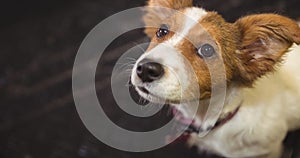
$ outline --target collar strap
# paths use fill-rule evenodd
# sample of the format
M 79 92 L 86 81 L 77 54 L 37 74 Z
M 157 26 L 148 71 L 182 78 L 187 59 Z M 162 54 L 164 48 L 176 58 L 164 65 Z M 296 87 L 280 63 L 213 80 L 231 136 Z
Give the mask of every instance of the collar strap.
M 215 126 L 214 126 L 208 130 L 210 131 L 216 129 L 218 127 L 223 125 L 229 121 L 236 115 L 239 110 L 240 106 L 238 107 L 234 110 L 235 111 L 229 113 L 225 118 L 221 119 L 216 122 Z M 186 131 L 186 132 L 191 133 L 196 132 L 194 133 L 199 133 L 201 129 L 193 125 L 193 123 L 189 125 Z
M 241 106 L 237 107 L 234 111 L 229 113 L 226 117 L 217 121 L 215 125 L 212 129 L 212 130 L 218 127 L 223 125 L 229 121 L 236 115 L 240 108 L 240 107 Z

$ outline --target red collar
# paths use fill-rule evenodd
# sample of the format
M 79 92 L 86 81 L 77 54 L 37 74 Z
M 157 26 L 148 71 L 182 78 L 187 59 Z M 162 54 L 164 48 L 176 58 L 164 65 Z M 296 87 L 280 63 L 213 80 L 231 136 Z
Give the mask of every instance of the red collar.
M 223 125 L 229 121 L 236 115 L 240 108 L 240 105 L 239 107 L 234 110 L 234 111 L 229 113 L 226 117 L 217 121 L 215 125 L 212 129 L 212 130 L 218 127 Z

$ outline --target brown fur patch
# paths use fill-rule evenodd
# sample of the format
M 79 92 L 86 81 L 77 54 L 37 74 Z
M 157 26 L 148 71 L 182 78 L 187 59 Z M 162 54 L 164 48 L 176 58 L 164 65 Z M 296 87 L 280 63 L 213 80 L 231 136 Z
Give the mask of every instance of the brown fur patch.
M 274 71 L 276 65 L 278 65 L 282 59 L 282 57 L 287 51 L 290 46 L 294 43 L 300 44 L 300 28 L 294 21 L 286 17 L 274 14 L 262 14 L 247 16 L 234 23 L 227 23 L 221 16 L 214 12 L 210 12 L 199 21 L 199 24 L 192 28 L 186 38 L 174 47 L 188 59 L 198 77 L 199 86 L 202 95 L 201 98 L 206 98 L 210 96 L 211 86 L 219 83 L 218 79 L 223 79 L 220 67 L 225 66 L 225 73 L 228 87 L 231 84 L 237 84 L 241 86 L 252 86 L 256 79 L 270 72 Z M 154 26 L 150 28 L 146 28 L 145 32 L 152 38 L 152 42 L 149 47 L 150 49 L 157 45 L 172 37 L 176 31 L 180 31 L 180 26 L 184 25 L 184 18 L 182 14 L 166 12 L 163 16 L 158 12 L 150 11 L 144 18 L 146 24 Z M 192 1 L 170 0 L 149 0 L 149 6 L 157 6 L 172 8 L 182 12 L 188 7 L 192 6 Z M 197 55 L 197 49 L 201 45 L 209 42 L 215 49 L 218 55 L 206 61 Z M 168 24 L 173 32 L 161 39 L 156 38 L 155 33 L 161 24 Z M 215 81 L 211 81 L 211 73 L 220 74 Z
M 179 10 L 184 8 L 191 7 L 193 4 L 192 0 L 149 0 L 148 3 L 148 7 L 146 11 L 147 12 L 145 16 L 144 17 L 145 27 L 146 25 L 145 33 L 151 38 L 153 38 L 155 35 L 156 31 L 159 27 L 160 25 L 165 23 L 166 19 L 167 21 L 169 17 L 175 14 L 176 14 L 176 10 Z
M 157 6 L 170 8 L 175 9 L 179 9 L 187 7 L 191 7 L 193 5 L 193 1 L 191 0 L 149 0 L 148 2 L 148 6 Z
M 210 12 L 200 20 L 198 25 L 191 29 L 189 33 L 181 43 L 176 47 L 188 60 L 192 66 L 198 78 L 198 81 L 201 93 L 201 99 L 210 97 L 211 93 L 211 86 L 219 86 L 217 85 L 224 82 L 220 80 L 226 79 L 227 84 L 231 82 L 233 77 L 237 70 L 236 66 L 240 61 L 235 53 L 239 39 L 239 34 L 236 27 L 232 24 L 226 22 L 221 16 L 214 12 Z M 216 52 L 215 56 L 210 58 L 206 59 L 201 58 L 197 53 L 197 49 L 204 44 L 209 44 L 213 46 Z M 212 75 L 214 75 L 214 79 L 212 81 Z
M 255 15 L 247 16 L 238 20 L 235 24 L 238 28 L 239 32 L 241 33 L 241 37 L 239 47 L 239 57 L 241 61 L 239 68 L 240 73 L 237 79 L 243 83 L 243 84 L 250 85 L 259 77 L 263 76 L 268 72 L 274 71 L 275 66 L 282 60 L 282 56 L 286 53 L 289 47 L 294 43 L 300 44 L 300 29 L 298 25 L 293 21 L 289 18 L 274 14 L 259 14 Z
M 176 12 L 167 19 L 163 21 L 158 21 L 157 24 L 154 24 L 158 27 L 154 27 L 146 28 L 145 31 L 150 38 L 151 38 L 151 42 L 147 50 L 149 50 L 153 48 L 160 43 L 162 43 L 167 40 L 171 38 L 174 34 L 180 30 L 182 26 L 180 22 L 182 22 L 182 19 L 184 15 L 180 11 Z M 156 32 L 157 32 L 159 28 L 161 24 L 163 24 L 167 25 L 169 29 L 169 32 L 166 36 L 159 38 L 156 36 Z
M 217 45 L 219 49 L 220 56 L 222 57 L 222 61 L 225 65 L 226 75 L 227 81 L 231 81 L 236 69 L 236 63 L 239 62 L 238 58 L 236 57 L 234 52 L 237 48 L 238 43 L 240 36 L 239 38 L 239 33 L 234 25 L 231 24 L 226 22 L 221 16 L 214 12 L 210 12 L 207 16 L 200 21 L 201 26 L 209 33 L 214 40 Z

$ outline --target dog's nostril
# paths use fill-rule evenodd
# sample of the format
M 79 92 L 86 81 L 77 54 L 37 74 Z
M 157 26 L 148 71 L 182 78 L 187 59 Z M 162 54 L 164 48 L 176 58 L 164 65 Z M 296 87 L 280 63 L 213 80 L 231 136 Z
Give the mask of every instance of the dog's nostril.
M 137 69 L 136 70 L 138 74 L 141 73 L 142 73 L 142 68 L 143 70 L 142 65 L 138 64 Z
M 164 70 L 161 64 L 147 60 L 142 60 L 138 65 L 136 71 L 139 78 L 144 82 L 151 82 L 155 80 L 157 80 L 162 77 L 163 73 L 164 75 Z

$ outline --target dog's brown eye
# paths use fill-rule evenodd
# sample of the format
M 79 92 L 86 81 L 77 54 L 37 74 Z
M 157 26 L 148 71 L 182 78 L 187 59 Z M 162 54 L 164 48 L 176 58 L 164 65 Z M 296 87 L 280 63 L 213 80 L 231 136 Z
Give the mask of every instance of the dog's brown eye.
M 198 50 L 198 54 L 202 57 L 207 58 L 213 56 L 215 54 L 215 50 L 212 45 L 208 44 L 205 44 L 201 46 Z
M 161 38 L 165 36 L 169 33 L 169 29 L 167 25 L 163 24 L 163 26 L 162 24 L 156 33 L 156 36 L 159 38 Z

